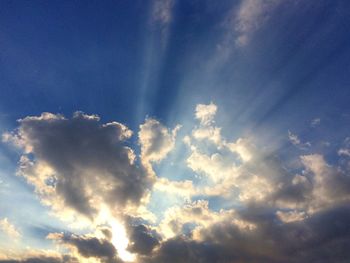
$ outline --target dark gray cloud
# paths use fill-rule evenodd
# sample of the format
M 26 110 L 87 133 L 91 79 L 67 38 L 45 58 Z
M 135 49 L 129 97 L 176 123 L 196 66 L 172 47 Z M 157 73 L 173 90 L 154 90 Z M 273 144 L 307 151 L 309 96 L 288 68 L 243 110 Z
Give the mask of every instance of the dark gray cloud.
M 0 258 L 0 263 L 79 263 L 79 261 L 77 259 L 67 255 L 60 257 L 46 256 L 42 256 L 30 257 L 23 259 L 11 259 L 1 260 Z
M 169 263 L 175 263 L 179 262 L 184 263 L 204 263 L 227 262 L 232 262 L 233 257 L 227 257 L 225 262 L 221 260 L 225 258 L 224 252 L 224 248 L 219 245 L 214 244 L 206 242 L 198 242 L 188 239 L 184 237 L 178 237 L 168 240 L 161 245 L 160 249 L 153 254 L 148 257 L 143 257 L 141 262 L 154 263 L 166 262 Z
M 83 257 L 88 258 L 93 257 L 98 259 L 102 262 L 111 263 L 121 263 L 122 261 L 118 258 L 116 249 L 110 241 L 106 239 L 99 239 L 95 237 L 89 236 L 81 236 L 70 234 L 61 234 L 57 233 L 49 235 L 49 238 L 56 240 L 63 244 L 71 246 L 77 249 L 78 253 Z
M 350 178 L 349 174 L 350 170 L 346 167 L 336 166 L 332 166 L 328 164 L 322 155 L 316 154 L 306 155 L 300 157 L 303 167 L 302 175 L 295 175 L 288 173 L 284 176 L 279 178 L 275 187 L 275 190 L 269 198 L 275 201 L 280 207 L 291 208 L 302 208 L 311 213 L 341 204 L 350 200 Z
M 254 204 L 240 212 L 240 217 L 256 225 L 255 230 L 243 230 L 228 221 L 222 222 L 201 230 L 201 241 L 196 241 L 183 237 L 178 237 L 165 241 L 154 254 L 143 259 L 144 262 L 158 263 L 162 262 L 205 263 L 225 262 L 229 263 L 242 262 L 277 262 L 281 263 L 334 262 L 346 262 L 350 257 L 349 247 L 350 243 L 350 206 L 341 206 L 323 211 L 303 221 L 285 224 L 278 220 L 272 209 L 268 207 L 264 207 Z
M 129 226 L 128 230 L 129 234 L 130 242 L 128 249 L 131 252 L 144 255 L 150 254 L 155 247 L 159 244 L 159 241 L 160 237 L 155 232 L 150 230 L 147 226 L 143 225 L 138 225 L 136 226 Z
M 101 124 L 98 117 L 94 115 L 86 115 L 77 111 L 71 119 L 67 119 L 60 115 L 45 113 L 38 117 L 27 117 L 21 120 L 19 128 L 11 136 L 10 140 L 24 148 L 26 153 L 21 160 L 21 168 L 20 172 L 31 183 L 35 185 L 36 190 L 47 204 L 54 206 L 67 206 L 82 214 L 92 217 L 101 202 L 108 205 L 112 208 L 122 207 L 128 204 L 137 204 L 150 186 L 150 181 L 144 169 L 136 165 L 134 161 L 135 156 L 132 150 L 126 146 L 124 141 L 131 136 L 131 131 L 121 124 L 116 122 Z

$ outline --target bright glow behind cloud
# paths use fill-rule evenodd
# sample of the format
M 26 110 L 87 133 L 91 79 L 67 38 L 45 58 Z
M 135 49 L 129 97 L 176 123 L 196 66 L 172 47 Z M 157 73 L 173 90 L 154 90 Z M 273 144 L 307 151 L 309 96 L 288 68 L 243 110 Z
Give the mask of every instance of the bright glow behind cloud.
M 19 174 L 35 187 L 35 191 L 44 204 L 51 208 L 58 217 L 71 223 L 79 220 L 78 228 L 85 229 L 85 233 L 49 233 L 48 238 L 72 253 L 75 258 L 83 262 L 94 258 L 99 262 L 200 262 L 200 259 L 177 253 L 175 258 L 171 258 L 173 245 L 186 245 L 190 251 L 202 248 L 206 244 L 210 244 L 213 250 L 219 249 L 222 253 L 206 256 L 205 260 L 215 257 L 214 262 L 237 257 L 230 252 L 249 245 L 259 244 L 270 235 L 274 243 L 279 238 L 274 232 L 282 231 L 282 235 L 288 235 L 289 227 L 297 228 L 314 227 L 313 217 L 325 221 L 324 214 L 331 213 L 330 209 L 346 206 L 350 199 L 350 180 L 346 173 L 346 167 L 331 167 L 320 153 L 301 155 L 298 172 L 289 169 L 275 156 L 254 145 L 252 138 L 237 138 L 231 141 L 222 135 L 222 128 L 216 125 L 217 106 L 213 103 L 197 105 L 195 109 L 195 123 L 177 138 L 180 125 L 171 130 L 155 119 L 147 119 L 140 127 L 138 137 L 141 149 L 141 155 L 136 157 L 132 149 L 123 145 L 132 133 L 126 126 L 117 122 L 101 124 L 98 116 L 75 113 L 71 120 L 59 115 L 45 113 L 38 117 L 27 117 L 20 121 L 19 129 L 5 135 L 3 139 L 23 149 L 19 170 Z M 157 166 L 166 163 L 177 147 L 188 147 L 188 154 L 176 158 L 192 173 L 187 179 L 181 180 L 157 174 Z M 242 259 L 268 259 L 272 262 L 285 258 L 283 243 L 278 249 L 278 253 L 267 243 L 262 250 L 248 249 L 241 252 Z M 2 222 L 2 228 L 12 235 L 19 235 L 5 218 Z M 302 144 L 298 136 L 289 132 L 287 137 L 296 147 Z M 162 201 L 165 209 L 153 214 L 149 209 Z M 231 233 L 223 239 L 220 231 Z M 299 242 L 293 238 L 285 244 Z M 342 149 L 340 156 L 348 157 Z M 161 199 L 174 200 L 168 203 Z M 260 213 L 267 213 L 262 219 Z M 306 242 L 312 242 L 306 236 Z M 197 248 L 191 246 L 198 243 Z

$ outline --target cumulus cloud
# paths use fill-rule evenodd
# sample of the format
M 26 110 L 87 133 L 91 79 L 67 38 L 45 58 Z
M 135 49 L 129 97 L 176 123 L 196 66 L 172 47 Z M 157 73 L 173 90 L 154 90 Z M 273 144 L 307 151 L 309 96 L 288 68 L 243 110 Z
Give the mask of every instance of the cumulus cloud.
M 78 254 L 84 258 L 95 258 L 102 263 L 121 263 L 122 261 L 118 258 L 116 249 L 110 241 L 106 239 L 99 239 L 95 237 L 85 236 L 79 236 L 71 234 L 53 233 L 48 236 L 49 239 L 55 240 L 65 245 L 72 250 L 74 254 Z
M 195 172 L 201 174 L 208 179 L 208 184 L 203 187 L 197 192 L 202 192 L 208 195 L 214 195 L 224 197 L 228 199 L 238 198 L 241 201 L 248 202 L 252 200 L 261 200 L 270 195 L 274 190 L 274 186 L 278 184 L 278 178 L 283 177 L 286 173 L 276 160 L 267 154 L 261 151 L 247 138 L 239 138 L 235 141 L 229 141 L 221 135 L 221 128 L 215 126 L 214 118 L 216 111 L 216 105 L 209 104 L 197 106 L 196 112 L 200 112 L 199 117 L 200 126 L 195 128 L 192 132 L 192 136 L 188 136 L 185 141 L 190 149 L 190 154 L 187 158 L 187 165 Z M 216 130 L 216 136 L 204 132 L 211 131 Z M 206 136 L 198 136 L 198 131 Z
M 76 263 L 79 262 L 75 259 L 70 258 L 72 257 L 67 256 L 59 257 L 61 256 L 55 257 L 50 257 L 42 256 L 40 257 L 31 257 L 20 259 L 0 259 L 0 263 Z
M 138 204 L 150 185 L 149 177 L 143 168 L 135 165 L 135 155 L 132 149 L 125 145 L 125 140 L 131 136 L 132 132 L 123 124 L 116 122 L 101 124 L 98 115 L 87 115 L 81 112 L 76 112 L 70 120 L 62 116 L 49 113 L 44 113 L 40 116 L 27 117 L 19 121 L 19 128 L 11 134 L 6 135 L 5 139 L 23 148 L 24 152 L 20 161 L 19 175 L 23 176 L 30 183 L 34 186 L 43 203 L 52 207 L 61 214 L 68 209 L 91 218 L 97 214 L 102 204 L 106 204 L 112 209 L 121 209 L 127 205 Z
M 117 122 L 102 124 L 97 116 L 77 113 L 70 120 L 63 116 L 47 113 L 37 117 L 28 117 L 21 120 L 18 129 L 3 136 L 4 140 L 10 141 L 23 149 L 24 153 L 20 161 L 19 173 L 31 183 L 44 203 L 64 212 L 67 208 L 93 219 L 101 217 L 101 206 L 106 208 L 107 218 L 119 213 L 123 216 L 124 231 L 117 231 L 116 222 L 98 227 L 98 234 L 52 233 L 47 237 L 69 250 L 73 257 L 64 261 L 63 257 L 53 258 L 54 262 L 71 262 L 95 259 L 101 262 L 121 262 L 122 254 L 117 245 L 122 243 L 123 248 L 133 254 L 138 263 L 182 262 L 186 263 L 203 262 L 276 262 L 281 263 L 327 262 L 331 259 L 336 262 L 344 262 L 350 255 L 346 249 L 350 244 L 349 222 L 350 218 L 350 186 L 349 167 L 330 161 L 322 153 L 312 153 L 301 155 L 293 168 L 289 168 L 278 156 L 278 152 L 266 150 L 255 143 L 253 137 L 226 138 L 221 131 L 226 127 L 218 127 L 215 121 L 217 107 L 214 103 L 197 105 L 195 109 L 195 124 L 182 140 L 188 147 L 181 160 L 185 166 L 186 178 L 175 180 L 170 177 L 158 177 L 151 164 L 162 161 L 177 146 L 175 142 L 178 126 L 171 130 L 155 119 L 148 119 L 140 127 L 138 135 L 140 150 L 140 160 L 124 142 L 133 134 L 128 128 Z M 176 195 L 182 197 L 179 203 L 169 205 L 150 222 L 146 217 L 149 202 L 157 202 L 148 195 L 152 188 L 164 195 Z M 305 144 L 294 134 L 289 131 L 289 139 L 297 146 Z M 140 212 L 137 218 L 129 214 L 133 207 Z M 344 152 L 337 153 L 336 157 L 344 158 Z M 348 149 L 345 141 L 340 149 Z M 157 207 L 158 203 L 152 203 L 150 207 Z M 23 260 L 14 262 L 31 262 Z
M 176 135 L 178 130 L 181 128 L 178 124 L 172 131 L 167 128 L 158 121 L 154 119 L 147 119 L 144 124 L 140 125 L 139 138 L 139 142 L 141 146 L 141 158 L 146 162 L 158 162 L 165 158 L 170 151 L 174 148 Z
M 212 225 L 211 227 L 201 229 L 200 233 L 201 239 L 195 240 L 187 236 L 177 236 L 162 243 L 161 247 L 146 259 L 142 262 L 151 262 L 155 263 L 162 262 L 254 262 L 284 262 L 288 263 L 319 262 L 329 262 L 329 258 L 337 262 L 345 262 L 349 255 L 344 249 L 350 242 L 347 220 L 349 220 L 350 213 L 349 207 L 340 207 L 325 211 L 303 221 L 291 222 L 287 224 L 282 224 L 276 223 L 277 217 L 271 213 L 267 207 L 252 206 L 248 209 L 241 212 L 239 216 L 254 223 L 257 228 L 243 229 L 238 227 L 227 219 Z M 336 218 L 339 224 L 332 223 Z
M 214 117 L 217 111 L 217 107 L 215 104 L 211 103 L 209 104 L 199 104 L 196 106 L 195 115 L 196 119 L 198 119 L 202 125 L 208 125 L 212 123 L 214 119 Z
M 175 206 L 170 208 L 164 213 L 164 217 L 159 226 L 158 231 L 164 238 L 166 240 L 180 236 L 188 235 L 194 239 L 200 239 L 200 231 L 203 229 L 209 228 L 218 223 L 223 221 L 228 220 L 237 227 L 242 229 L 249 228 L 254 228 L 254 225 L 237 217 L 235 210 L 231 209 L 222 209 L 219 211 L 214 211 L 209 208 L 209 202 L 206 200 L 198 200 L 196 201 L 188 202 L 181 206 Z
M 170 180 L 166 178 L 158 178 L 154 185 L 154 189 L 160 191 L 164 192 L 168 194 L 174 194 L 182 196 L 186 199 L 188 200 L 193 195 L 197 193 L 196 189 L 191 180 L 175 181 Z
M 11 255 L 10 256 L 2 255 L 0 251 L 0 263 L 79 263 L 78 259 L 70 255 L 60 253 L 56 251 L 48 250 L 42 250 L 28 249 L 27 247 L 26 252 L 15 255 L 11 253 Z
M 129 251 L 142 255 L 149 255 L 156 246 L 159 245 L 159 240 L 160 238 L 156 232 L 151 229 L 147 226 L 142 224 L 138 225 L 130 225 L 128 228 L 130 240 L 131 241 L 128 248 Z
M 311 208 L 316 210 L 326 206 L 326 207 L 345 202 L 348 202 L 350 199 L 350 178 L 348 172 L 350 171 L 344 171 L 337 168 L 331 166 L 325 161 L 323 156 L 318 154 L 313 154 L 311 155 L 301 156 L 301 160 L 305 167 L 307 172 L 311 173 L 313 185 L 312 193 L 313 199 L 311 204 Z

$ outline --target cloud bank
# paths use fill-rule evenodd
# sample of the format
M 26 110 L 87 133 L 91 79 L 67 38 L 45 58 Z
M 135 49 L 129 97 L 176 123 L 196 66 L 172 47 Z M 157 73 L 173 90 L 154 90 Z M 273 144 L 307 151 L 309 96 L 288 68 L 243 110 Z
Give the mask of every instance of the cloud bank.
M 24 177 L 34 188 L 41 201 L 53 210 L 59 218 L 75 221 L 85 217 L 92 226 L 89 233 L 51 233 L 46 237 L 58 246 L 59 256 L 39 259 L 27 256 L 20 260 L 7 258 L 5 262 L 74 262 L 138 262 L 142 263 L 175 262 L 287 262 L 346 262 L 350 255 L 346 248 L 350 245 L 350 181 L 346 139 L 338 153 L 339 162 L 331 162 L 321 153 L 313 151 L 312 145 L 307 145 L 311 153 L 299 155 L 297 164 L 292 167 L 278 157 L 278 152 L 269 152 L 255 143 L 252 137 L 224 138 L 222 131 L 225 127 L 218 127 L 215 120 L 218 109 L 217 104 L 198 104 L 195 109 L 193 127 L 185 134 L 177 134 L 180 125 L 171 130 L 155 119 L 146 119 L 137 134 L 140 148 L 139 156 L 126 144 L 132 133 L 124 124 L 116 122 L 102 124 L 98 116 L 76 112 L 71 119 L 57 114 L 45 113 L 20 119 L 18 129 L 3 135 L 3 139 L 21 148 L 23 152 L 17 174 Z M 190 174 L 184 177 L 173 178 L 157 174 L 157 165 L 167 163 L 167 156 L 178 147 L 187 147 L 179 161 Z M 156 215 L 152 211 L 165 198 L 177 201 L 171 203 Z M 289 132 L 289 140 L 296 146 L 303 144 L 297 136 Z M 153 195 L 157 190 L 162 195 L 156 199 Z M 67 249 L 72 257 L 64 256 Z

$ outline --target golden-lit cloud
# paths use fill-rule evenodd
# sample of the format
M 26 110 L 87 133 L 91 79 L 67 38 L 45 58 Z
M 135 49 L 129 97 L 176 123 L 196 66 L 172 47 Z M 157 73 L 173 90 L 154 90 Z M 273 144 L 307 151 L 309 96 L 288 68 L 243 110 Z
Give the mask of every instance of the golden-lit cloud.
M 14 240 L 19 239 L 21 236 L 20 232 L 16 229 L 16 227 L 7 219 L 9 218 L 4 218 L 0 220 L 0 231 L 1 231 L 11 239 Z
M 68 231 L 48 233 L 47 239 L 57 245 L 54 256 L 41 255 L 35 258 L 24 254 L 16 258 L 17 262 L 30 262 L 31 258 L 55 262 L 135 262 L 139 263 L 178 262 L 262 262 L 309 262 L 315 253 L 308 248 L 323 239 L 319 252 L 324 248 L 336 248 L 336 243 L 349 243 L 346 226 L 349 219 L 350 183 L 347 167 L 336 164 L 330 165 L 322 154 L 312 153 L 299 156 L 293 169 L 289 169 L 276 153 L 255 145 L 253 136 L 230 139 L 223 135 L 224 128 L 216 124 L 217 105 L 211 103 L 196 105 L 193 127 L 180 134 L 178 125 L 171 129 L 154 119 L 146 119 L 138 133 L 139 153 L 126 144 L 133 132 L 119 122 L 101 123 L 98 115 L 87 115 L 78 111 L 70 119 L 60 115 L 45 113 L 36 117 L 27 117 L 19 121 L 19 127 L 14 132 L 3 135 L 3 140 L 11 143 L 23 150 L 18 169 L 18 175 L 24 177 L 34 188 L 42 203 L 52 209 L 57 217 L 68 222 L 78 233 Z M 186 174 L 178 179 L 158 173 L 158 165 L 167 164 L 168 158 L 178 147 L 184 147 L 186 151 L 179 159 Z M 15 227 L 5 218 L 0 223 L 2 230 L 10 236 L 21 237 Z M 297 136 L 289 132 L 289 141 L 298 146 L 303 144 Z M 340 231 L 342 240 L 331 235 L 335 231 Z M 338 225 L 330 224 L 335 216 L 340 221 Z M 339 153 L 339 158 L 347 158 L 343 152 Z M 288 261 L 292 254 L 296 261 Z M 6 257 L 15 258 L 8 253 Z

